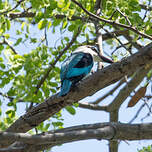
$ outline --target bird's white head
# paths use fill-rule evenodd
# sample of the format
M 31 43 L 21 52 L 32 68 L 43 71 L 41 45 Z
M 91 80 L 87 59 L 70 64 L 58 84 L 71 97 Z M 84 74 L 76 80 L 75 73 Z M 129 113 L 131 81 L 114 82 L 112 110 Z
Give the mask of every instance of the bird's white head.
M 95 47 L 88 45 L 84 45 L 86 46 L 81 46 L 77 48 L 74 52 L 74 53 L 78 52 L 87 53 L 91 54 L 95 62 L 96 61 L 101 61 L 100 57 L 98 56 L 97 49 Z
M 99 62 L 103 61 L 109 63 L 113 63 L 113 61 L 99 54 L 99 51 L 97 47 L 96 46 L 86 45 L 85 46 L 81 46 L 76 49 L 73 53 L 80 52 L 84 53 L 88 53 L 92 55 L 93 59 L 95 62 Z

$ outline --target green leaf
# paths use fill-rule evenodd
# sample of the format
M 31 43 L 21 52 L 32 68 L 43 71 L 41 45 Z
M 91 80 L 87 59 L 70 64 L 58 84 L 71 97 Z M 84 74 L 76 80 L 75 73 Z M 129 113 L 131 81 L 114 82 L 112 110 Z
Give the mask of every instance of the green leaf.
M 63 126 L 63 122 L 59 121 L 55 122 L 52 122 L 53 126 L 55 127 L 59 127 Z
M 50 126 L 50 123 L 49 123 L 47 124 L 46 124 L 44 129 L 45 129 L 46 132 Z
M 58 73 L 60 73 L 60 68 L 59 67 L 55 67 L 54 70 Z
M 21 26 L 21 30 L 23 31 L 24 29 L 25 24 L 26 26 L 26 22 L 23 22 Z
M 50 86 L 55 87 L 57 87 L 58 86 L 57 82 L 49 82 Z
M 59 0 L 57 1 L 57 5 L 59 8 L 63 8 L 65 4 L 64 0 Z
M 36 43 L 38 41 L 36 40 L 38 39 L 34 38 L 29 39 L 31 40 L 31 43 Z
M 67 24 L 68 24 L 67 20 L 64 20 L 62 26 L 63 29 L 66 28 Z
M 72 106 L 66 106 L 66 108 L 65 108 L 70 114 L 75 115 L 76 111 L 75 110 Z
M 6 113 L 9 117 L 10 118 L 16 117 L 15 116 L 15 111 L 13 110 L 7 110 Z
M 4 34 L 5 38 L 8 39 L 10 38 L 10 35 L 8 34 Z
M 50 87 L 50 90 L 52 93 L 56 93 L 56 90 L 51 88 Z
M 8 20 L 6 20 L 7 30 L 10 30 L 11 24 L 10 25 L 10 20 L 6 19 Z
M 0 0 L 0 10 L 3 9 L 3 4 L 2 0 Z
M 23 38 L 18 38 L 20 39 L 17 39 L 16 43 L 13 45 L 15 46 L 19 45 L 21 43 L 22 39 Z
M 75 30 L 76 26 L 75 24 L 71 24 L 68 28 L 69 31 L 71 32 Z
M 40 5 L 43 5 L 43 1 L 39 0 L 30 0 L 32 7 L 33 8 L 39 9 Z
M 48 21 L 48 27 L 47 28 L 49 29 L 51 27 L 52 23 L 51 21 Z
M 39 29 L 41 30 L 46 27 L 47 23 L 48 23 L 46 19 L 39 21 L 38 26 Z
M 147 25 L 146 30 L 146 34 L 151 35 L 152 33 L 152 25 L 150 26 L 151 25 Z
M 77 108 L 78 106 L 79 108 L 79 103 L 73 103 L 72 105 Z
M 146 147 L 143 147 L 143 149 L 137 151 L 140 152 L 152 152 L 152 145 L 150 145 Z
M 4 48 L 4 46 L 2 45 L 0 45 L 0 53 Z
M 3 69 L 5 69 L 6 66 L 4 65 L 6 64 L 0 63 L 0 67 Z
M 53 24 L 53 26 L 58 26 L 60 24 L 61 20 L 62 19 L 54 19 Z

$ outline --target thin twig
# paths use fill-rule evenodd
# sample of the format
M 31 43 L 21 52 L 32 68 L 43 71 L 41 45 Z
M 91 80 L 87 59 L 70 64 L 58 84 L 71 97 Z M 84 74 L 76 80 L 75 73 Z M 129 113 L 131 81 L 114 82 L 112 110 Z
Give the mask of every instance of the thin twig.
M 125 82 L 125 79 L 124 78 L 120 80 L 120 81 L 116 86 L 103 96 L 98 99 L 94 102 L 91 103 L 93 104 L 98 104 L 103 100 L 110 95 L 112 95 L 115 91 L 116 90 Z
M 123 48 L 126 48 L 124 49 L 128 51 L 128 48 L 119 40 L 115 34 L 113 35 L 116 40 L 120 43 Z M 110 34 L 110 33 L 107 29 L 103 28 L 103 30 Z
M 4 36 L 3 42 L 0 42 L 0 45 L 5 45 L 9 46 L 9 48 L 15 53 L 13 54 L 17 54 L 16 50 L 12 47 L 14 46 L 11 46 L 7 40 L 6 40 Z
M 145 103 L 143 103 L 138 110 L 135 115 L 129 122 L 130 125 L 138 116 L 141 111 L 145 106 Z
M 146 9 L 144 16 L 142 20 L 144 21 L 147 15 L 148 11 L 148 9 Z M 149 0 L 149 2 L 147 8 L 149 8 L 151 3 L 151 0 Z
M 123 16 L 130 26 L 132 26 L 131 22 L 130 21 L 127 16 L 123 13 L 121 12 L 119 8 L 115 9 Z
M 145 5 L 143 4 L 139 4 L 141 8 L 145 10 L 152 11 L 152 7 L 150 6 Z
M 126 34 L 125 32 L 123 36 L 125 37 L 125 40 L 126 38 L 128 42 L 129 41 L 136 49 L 140 51 L 141 50 L 143 46 L 136 41 L 133 41 L 133 39 L 129 34 L 129 32 L 126 32 Z M 141 37 L 137 39 L 138 41 Z
M 90 103 L 83 102 L 82 104 L 80 101 L 79 106 L 81 108 L 92 110 L 106 111 L 107 111 L 107 106 L 102 106 Z
M 46 46 L 48 46 L 48 42 L 47 35 L 47 27 L 45 27 L 44 32 L 46 44 Z
M 26 0 L 21 0 L 19 1 L 18 1 L 16 5 L 11 9 L 0 13 L 0 15 L 7 14 L 7 13 L 12 11 L 16 9 L 23 1 L 24 1 Z
M 0 94 L 2 97 L 8 98 L 11 102 L 12 101 L 15 99 L 12 97 L 2 93 L 1 91 Z
M 113 50 L 111 54 L 113 55 L 115 52 L 116 51 L 122 47 L 124 46 L 120 45 L 118 46 Z M 122 45 L 129 45 L 131 43 L 129 42 L 126 43 Z

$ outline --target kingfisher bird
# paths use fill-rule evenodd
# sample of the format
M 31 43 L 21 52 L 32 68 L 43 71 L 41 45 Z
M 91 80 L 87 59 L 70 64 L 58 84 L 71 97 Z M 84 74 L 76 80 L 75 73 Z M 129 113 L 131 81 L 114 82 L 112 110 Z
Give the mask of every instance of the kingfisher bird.
M 70 90 L 72 88 L 81 80 L 87 75 L 89 74 L 93 66 L 94 62 L 103 62 L 111 63 L 115 62 L 99 54 L 97 47 L 88 45 L 84 45 L 86 46 L 81 46 L 79 47 L 65 60 L 61 66 L 60 76 L 61 82 L 61 89 L 58 96 L 63 96 L 67 95 L 67 94 Z

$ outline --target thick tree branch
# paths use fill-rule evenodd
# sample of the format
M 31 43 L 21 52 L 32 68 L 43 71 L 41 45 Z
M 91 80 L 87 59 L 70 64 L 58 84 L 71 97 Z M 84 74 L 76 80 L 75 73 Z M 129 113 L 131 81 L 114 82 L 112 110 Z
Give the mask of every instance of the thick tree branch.
M 7 148 L 0 148 L 0 152 L 25 152 L 25 147 L 9 147 Z
M 118 144 L 119 144 L 117 140 L 109 140 L 109 152 L 118 152 Z M 119 115 L 118 112 L 119 114 L 119 109 L 114 110 L 116 111 L 110 111 L 110 120 L 108 121 L 117 123 L 119 119 L 119 117 L 118 119 Z
M 10 132 L 26 132 L 39 124 L 53 115 L 66 106 L 72 103 L 80 100 L 87 96 L 91 96 L 92 95 L 99 90 L 116 82 L 126 75 L 130 75 L 132 74 L 138 69 L 148 64 L 151 64 L 152 60 L 152 43 L 150 43 L 150 44 L 143 48 L 142 51 L 138 52 L 131 56 L 121 61 L 122 62 L 115 63 L 99 71 L 88 77 L 80 83 L 74 91 L 69 92 L 67 96 L 61 97 L 57 97 L 57 95 L 54 95 L 49 98 L 45 101 L 37 106 L 32 108 L 32 109 L 22 116 L 13 124 L 5 131 Z M 13 141 L 9 142 L 9 141 L 6 143 L 2 141 L 4 140 L 0 140 L 0 147 L 9 145 Z
M 36 13 L 30 12 L 17 12 L 15 13 L 9 13 L 8 17 L 11 19 L 22 18 L 31 18 L 35 17 Z M 60 14 L 57 14 L 49 18 L 63 19 L 66 18 L 70 21 L 74 21 L 79 19 L 80 20 L 85 21 L 89 19 L 86 17 L 81 17 L 73 15 L 71 18 L 68 18 L 68 16 Z
M 6 142 L 11 140 L 14 141 L 19 141 L 33 146 L 33 147 L 37 145 L 37 146 L 41 145 L 50 144 L 51 147 L 55 146 L 59 144 L 69 143 L 70 142 L 84 140 L 91 139 L 95 139 L 99 140 L 103 139 L 110 140 L 108 139 L 117 140 L 135 140 L 152 139 L 152 133 L 151 135 L 152 129 L 152 123 L 142 124 L 128 124 L 109 122 L 111 123 L 101 123 L 84 125 L 76 126 L 68 128 L 56 130 L 57 131 L 50 131 L 45 133 L 33 135 L 25 133 L 21 133 L 3 132 L 0 133 L 0 140 L 2 140 Z M 26 150 L 24 152 L 28 151 L 28 149 L 25 145 Z

